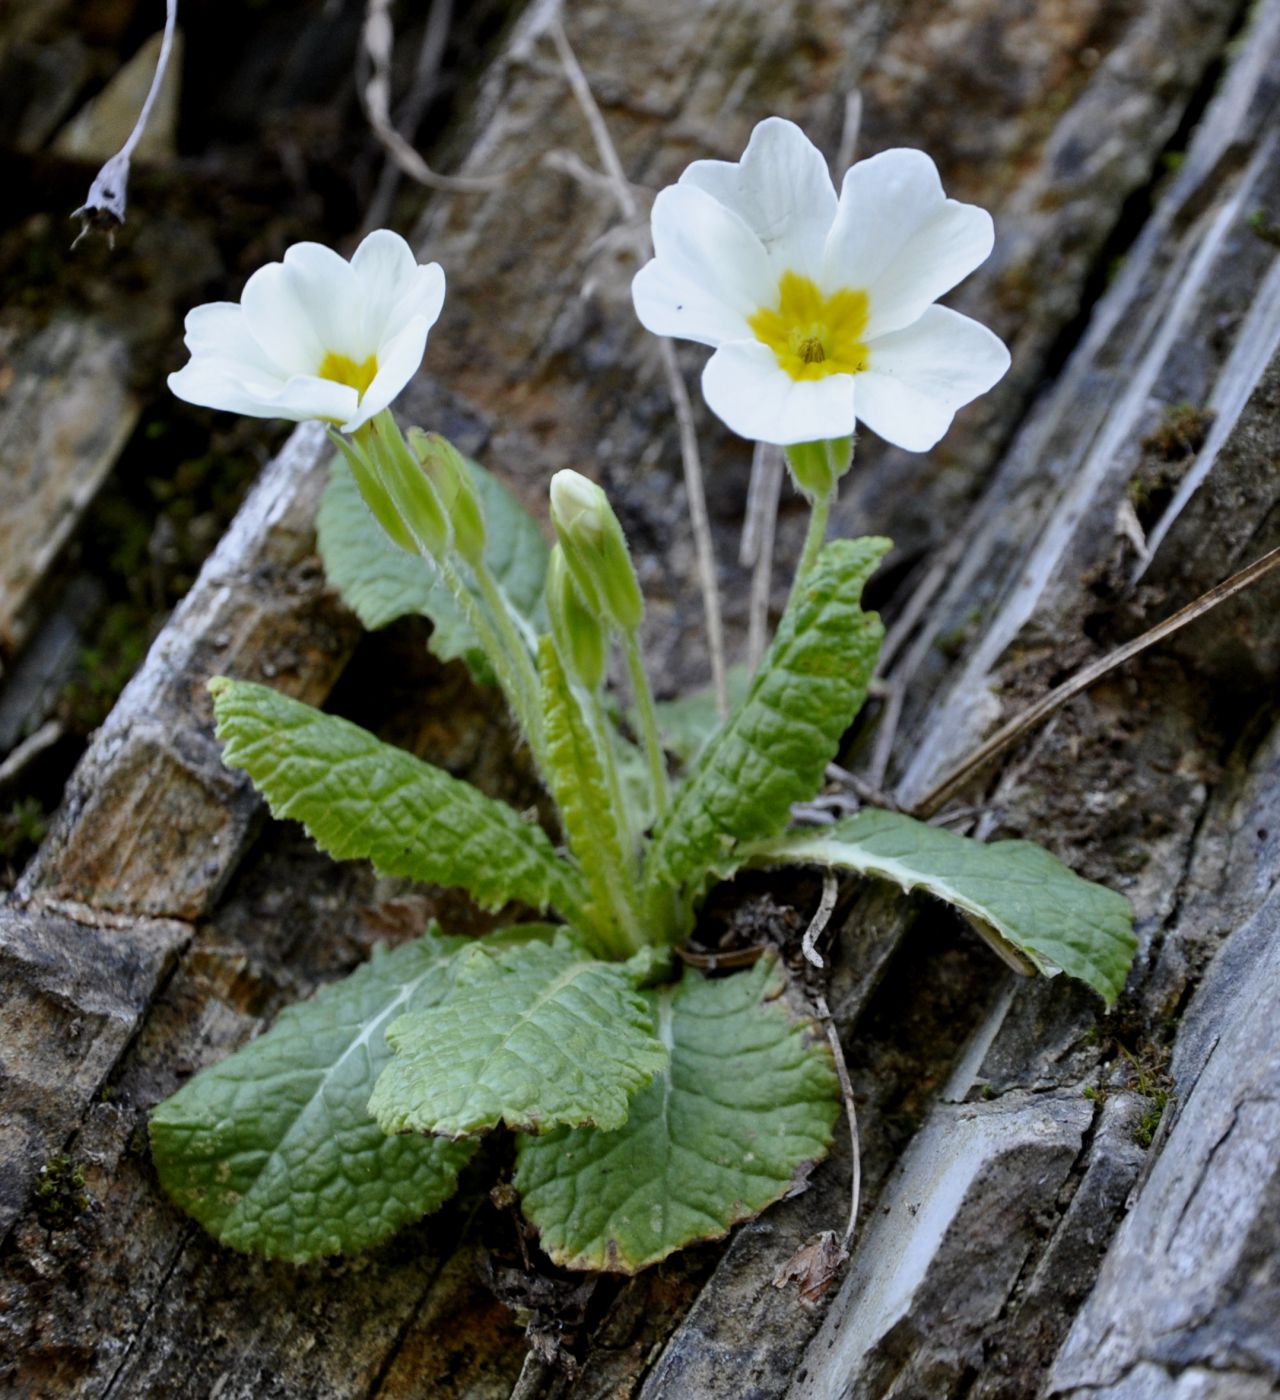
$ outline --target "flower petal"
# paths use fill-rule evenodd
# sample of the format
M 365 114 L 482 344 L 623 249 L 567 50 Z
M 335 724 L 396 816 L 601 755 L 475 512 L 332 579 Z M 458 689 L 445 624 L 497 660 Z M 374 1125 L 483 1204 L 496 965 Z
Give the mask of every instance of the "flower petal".
M 314 242 L 301 242 L 290 247 L 284 255 L 283 264 L 286 281 L 315 331 L 323 352 L 344 355 L 359 363 L 376 351 L 376 344 L 367 346 L 362 337 L 363 321 L 360 284 L 350 263 L 331 248 Z M 293 372 L 315 373 L 317 363 Z
M 184 321 L 184 341 L 193 358 L 207 358 L 227 360 L 243 365 L 248 371 L 283 380 L 277 366 L 251 332 L 241 306 L 231 302 L 216 302 L 198 306 L 189 311 Z
M 357 408 L 357 394 L 353 388 L 311 376 L 300 376 L 287 380 L 246 379 L 234 362 L 208 359 L 195 359 L 168 377 L 168 386 L 177 397 L 197 405 L 256 417 L 300 421 L 315 419 L 340 422 Z
M 639 320 L 653 333 L 689 339 L 714 346 L 724 341 L 750 337 L 747 318 L 763 305 L 776 301 L 777 280 L 760 240 L 737 215 L 699 188 L 677 185 L 661 190 L 653 205 L 652 224 L 655 258 L 632 280 L 633 299 Z
M 922 151 L 894 148 L 855 165 L 845 175 L 838 210 L 826 243 L 823 281 L 827 291 L 853 286 L 867 291 L 870 299 L 868 336 L 878 336 L 910 325 L 924 309 L 980 265 L 991 252 L 994 236 L 991 217 L 984 209 L 945 198 L 935 163 Z
M 859 419 L 885 440 L 915 453 L 931 449 L 949 428 L 955 411 L 992 387 L 1006 372 L 1011 361 L 1007 348 L 995 334 L 977 322 L 947 308 L 931 306 L 909 327 L 877 338 L 868 344 L 868 369 L 857 376 Z
M 305 373 L 314 374 L 330 347 L 323 344 L 309 306 L 300 302 L 295 286 L 282 263 L 271 263 L 256 271 L 247 281 L 242 294 L 241 302 L 248 330 L 269 358 L 285 376 Z
M 704 190 L 736 214 L 756 234 L 779 273 L 790 270 L 814 278 L 821 275 L 823 248 L 837 210 L 837 199 L 825 158 L 797 125 L 780 117 L 771 117 L 757 124 L 739 163 L 709 160 L 693 162 L 681 175 L 679 184 Z
M 369 354 L 378 354 L 380 363 L 385 354 L 384 346 L 417 317 L 425 317 L 429 328 L 437 320 L 443 305 L 445 286 L 444 273 L 438 264 L 419 265 L 411 247 L 401 236 L 390 230 L 380 229 L 369 234 L 352 255 L 351 266 L 358 291 L 359 347 L 363 354 L 354 357 L 359 363 Z
M 721 346 L 706 364 L 701 381 L 706 404 L 737 434 L 751 440 L 782 445 L 848 436 L 854 429 L 854 376 L 841 374 L 815 380 L 795 381 L 780 367 L 772 350 L 757 341 L 739 341 Z
M 424 356 L 430 323 L 425 316 L 418 316 L 411 321 L 390 341 L 385 344 L 380 352 L 377 372 L 342 427 L 344 432 L 353 432 L 392 402 L 416 374 Z

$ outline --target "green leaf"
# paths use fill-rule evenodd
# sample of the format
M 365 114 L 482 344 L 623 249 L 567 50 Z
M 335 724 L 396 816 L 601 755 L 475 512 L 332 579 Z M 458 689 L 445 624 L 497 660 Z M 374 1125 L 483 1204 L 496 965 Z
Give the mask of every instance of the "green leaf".
M 463 659 L 476 678 L 488 683 L 493 677 L 478 639 L 460 612 L 451 592 L 428 562 L 393 545 L 362 501 L 348 465 L 335 455 L 317 520 L 318 543 L 328 577 L 367 629 L 377 629 L 404 615 L 423 614 L 435 623 L 429 646 L 442 660 Z M 543 596 L 549 549 L 537 523 L 496 477 L 468 460 L 485 516 L 487 537 L 485 557 L 499 585 L 519 614 L 528 620 L 533 636 L 546 629 Z M 482 608 L 486 605 L 477 590 L 475 597 Z
M 553 945 L 534 943 L 493 952 L 480 943 L 459 957 L 450 994 L 437 1005 L 402 1017 L 390 1026 L 386 1035 L 396 1054 L 379 1079 L 368 1107 L 387 1133 L 420 1132 L 459 1137 L 485 1132 L 501 1123 L 537 1132 L 562 1124 L 618 1127 L 626 1121 L 630 1096 L 665 1068 L 668 1052 L 654 1037 L 651 1010 L 624 964 L 599 962 L 572 940 L 563 936 Z
M 367 1109 L 368 1094 L 389 1056 L 384 1027 L 405 1008 L 428 1005 L 448 988 L 448 958 L 468 940 L 432 934 L 390 952 L 376 950 L 372 960 L 343 981 L 323 988 L 312 1000 L 285 1009 L 269 1031 L 217 1065 L 202 1072 L 152 1112 L 150 1133 L 158 1177 L 173 1200 L 221 1241 L 236 1248 L 298 1262 L 368 1247 L 436 1208 L 454 1193 L 457 1175 L 474 1146 L 424 1138 L 387 1138 Z
M 1136 947 L 1131 906 L 1125 897 L 1101 885 L 1082 879 L 1048 851 L 1027 841 L 979 842 L 896 813 L 869 809 L 817 831 L 780 838 L 757 848 L 752 854 L 753 864 L 817 864 L 872 875 L 897 883 L 906 891 L 921 889 L 958 907 L 1001 952 L 1003 942 L 1027 957 L 1034 969 L 1049 975 L 1061 970 L 1090 984 L 1110 1006 L 1123 987 Z
M 692 764 L 719 727 L 720 721 L 714 689 L 707 687 L 674 700 L 656 703 L 655 708 L 660 734 L 664 747 L 686 767 Z M 726 677 L 727 695 L 731 711 L 741 704 L 748 691 L 752 676 L 747 666 L 739 665 L 728 669 Z
M 690 971 L 678 985 L 652 994 L 661 1038 L 670 1049 L 670 1069 L 632 1099 L 630 1117 L 621 1130 L 561 1129 L 543 1136 L 519 1138 L 515 1186 L 548 1254 L 562 1267 L 633 1273 L 694 1242 L 721 1237 L 734 1223 L 754 1216 L 787 1193 L 828 1150 L 838 1109 L 838 1083 L 827 1043 L 810 1021 L 792 1019 L 782 995 L 785 981 L 775 959 L 766 956 L 750 971 L 713 981 Z
M 629 953 L 640 941 L 634 905 L 634 858 L 625 845 L 625 815 L 617 810 L 596 743 L 581 702 L 562 666 L 551 636 L 544 636 L 539 643 L 539 667 L 548 781 L 570 848 L 580 864 L 590 897 L 586 918 L 612 952 Z M 613 742 L 607 732 L 601 735 L 605 743 Z
M 545 833 L 504 804 L 351 723 L 256 684 L 219 677 L 210 682 L 219 738 L 225 742 L 224 762 L 247 771 L 277 817 L 299 819 L 321 848 L 338 859 L 369 858 L 380 872 L 468 890 L 482 907 L 496 908 L 513 899 L 539 909 L 554 908 L 571 920 L 578 914 L 584 897 L 576 872 L 557 857 Z
M 859 601 L 864 584 L 890 545 L 885 539 L 839 540 L 826 546 L 792 598 L 772 644 L 743 701 L 704 749 L 655 833 L 645 880 L 651 891 L 687 888 L 687 900 L 697 899 L 709 871 L 728 872 L 736 863 L 733 845 L 773 836 L 787 825 L 792 804 L 814 796 L 845 732 L 863 703 L 877 659 L 883 628 L 877 615 L 862 612 Z

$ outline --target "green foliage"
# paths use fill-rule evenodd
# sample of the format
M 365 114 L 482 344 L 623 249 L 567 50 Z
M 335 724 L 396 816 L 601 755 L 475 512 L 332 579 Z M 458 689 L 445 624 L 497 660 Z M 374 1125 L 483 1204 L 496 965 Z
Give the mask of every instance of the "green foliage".
M 404 615 L 422 614 L 434 621 L 430 647 L 443 661 L 461 657 L 478 679 L 488 682 L 493 674 L 479 642 L 444 582 L 429 562 L 394 545 L 364 505 L 347 463 L 335 456 L 317 520 L 318 543 L 328 577 L 367 628 L 375 630 Z M 466 463 L 485 516 L 486 538 L 485 557 L 501 590 L 535 633 L 546 629 L 542 599 L 549 549 L 535 521 L 494 476 L 471 461 Z M 476 590 L 477 605 L 485 609 L 484 600 Z
M 676 699 L 658 703 L 655 707 L 659 728 L 664 746 L 686 769 L 694 762 L 720 725 L 714 688 L 707 687 Z M 736 709 L 744 700 L 751 682 L 751 673 L 746 666 L 740 665 L 727 669 L 726 686 L 730 710 Z
M 493 908 L 515 899 L 538 909 L 553 908 L 572 920 L 582 908 L 581 883 L 575 871 L 555 854 L 545 834 L 506 805 L 349 722 L 252 683 L 217 678 L 209 683 L 226 764 L 247 771 L 277 817 L 299 819 L 320 847 L 338 859 L 369 858 L 380 872 L 467 889 L 481 906 Z
M 907 891 L 922 889 L 956 906 L 993 942 L 1010 945 L 1043 974 L 1061 970 L 1090 984 L 1110 1006 L 1122 989 L 1136 948 L 1131 907 L 1123 896 L 1080 877 L 1045 849 L 1026 841 L 977 842 L 897 813 L 866 809 L 831 826 L 762 844 L 751 855 L 756 864 L 815 864 L 885 878 Z
M 388 1027 L 387 1038 L 396 1054 L 379 1079 L 368 1108 L 388 1133 L 421 1132 L 456 1138 L 488 1131 L 501 1124 L 537 1133 L 562 1124 L 618 1128 L 627 1120 L 629 1097 L 667 1066 L 667 1049 L 653 1037 L 652 1013 L 626 964 L 598 961 L 566 935 L 549 944 L 537 942 L 491 952 L 485 944 L 473 946 L 456 958 L 451 990 L 438 1004 L 400 1017 Z
M 472 1145 L 419 1137 L 387 1137 L 366 1108 L 375 1081 L 390 1055 L 383 1032 L 402 1012 L 428 1007 L 449 990 L 449 959 L 467 940 L 431 934 L 389 953 L 380 951 L 347 979 L 322 989 L 313 999 L 284 1010 L 270 1031 L 195 1078 L 154 1110 L 150 1124 L 153 1156 L 160 1179 L 170 1196 L 218 1239 L 234 1247 L 299 1262 L 372 1245 L 442 1204 L 455 1190 L 457 1173 L 471 1155 Z
M 696 1241 L 714 1239 L 782 1197 L 829 1148 L 838 1107 L 838 1084 L 829 1048 L 812 1024 L 792 1017 L 782 997 L 784 976 L 773 958 L 764 958 L 750 971 L 714 981 L 689 972 L 679 984 L 651 993 L 661 1039 L 670 1050 L 670 1067 L 633 1098 L 626 1126 L 609 1133 L 598 1128 L 560 1129 L 540 1137 L 521 1136 L 514 1184 L 548 1254 L 563 1267 L 633 1273 Z
M 863 703 L 884 631 L 877 615 L 864 613 L 859 604 L 863 586 L 890 545 L 884 539 L 837 540 L 823 549 L 810 573 L 797 587 L 772 644 L 743 701 L 704 749 L 656 830 L 646 876 L 649 883 L 685 892 L 686 902 L 696 901 L 710 872 L 727 872 L 739 863 L 734 847 L 776 834 L 787 825 L 792 804 L 813 797 L 844 733 Z

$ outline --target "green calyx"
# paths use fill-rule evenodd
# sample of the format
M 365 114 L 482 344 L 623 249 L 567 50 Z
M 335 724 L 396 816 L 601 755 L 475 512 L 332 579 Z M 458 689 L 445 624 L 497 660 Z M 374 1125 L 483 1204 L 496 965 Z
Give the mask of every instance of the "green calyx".
M 853 442 L 851 436 L 834 439 L 792 444 L 785 449 L 790 470 L 797 487 L 812 500 L 823 500 L 830 496 L 840 479 L 852 464 Z
M 552 551 L 548 567 L 546 601 L 554 638 L 564 664 L 587 690 L 594 691 L 603 683 L 608 653 L 608 630 L 584 600 L 566 564 L 563 547 L 557 544 Z
M 355 432 L 354 455 L 362 455 L 370 470 L 363 479 L 353 462 L 353 454 L 346 454 L 366 501 L 375 516 L 398 544 L 406 533 L 412 542 L 407 547 L 440 559 L 448 549 L 450 542 L 449 520 L 431 481 L 410 450 L 390 410 L 385 410 Z M 399 521 L 398 527 L 386 523 L 393 514 Z
M 430 479 L 451 528 L 454 547 L 465 561 L 474 566 L 483 560 L 487 537 L 484 515 L 472 477 L 460 453 L 442 435 L 411 427 L 407 435 L 412 453 Z

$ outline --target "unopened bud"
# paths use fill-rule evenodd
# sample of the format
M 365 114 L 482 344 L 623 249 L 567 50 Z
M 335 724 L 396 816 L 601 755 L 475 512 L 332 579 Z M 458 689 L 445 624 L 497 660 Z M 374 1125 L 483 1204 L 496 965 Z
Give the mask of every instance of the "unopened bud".
M 371 461 L 405 527 L 429 554 L 440 557 L 447 551 L 450 541 L 449 522 L 430 479 L 417 462 L 389 411 L 384 411 L 359 431 Z
M 792 475 L 798 487 L 812 499 L 825 499 L 832 494 L 839 480 L 851 465 L 853 448 L 851 437 L 792 444 L 785 449 Z
M 566 564 L 587 606 L 597 605 L 617 627 L 627 632 L 636 630 L 643 618 L 643 600 L 620 525 L 602 489 L 577 472 L 561 469 L 552 479 L 550 490 L 552 519 L 564 552 Z
M 583 598 L 567 566 L 563 549 L 558 543 L 553 548 L 549 559 L 546 586 L 546 600 L 554 638 L 563 663 L 588 690 L 595 690 L 603 681 L 607 661 L 608 633 L 605 626 Z
M 483 511 L 470 470 L 458 450 L 441 435 L 411 428 L 407 436 L 412 452 L 430 478 L 452 529 L 454 545 L 464 560 L 474 565 L 482 560 L 486 543 L 486 529 Z

